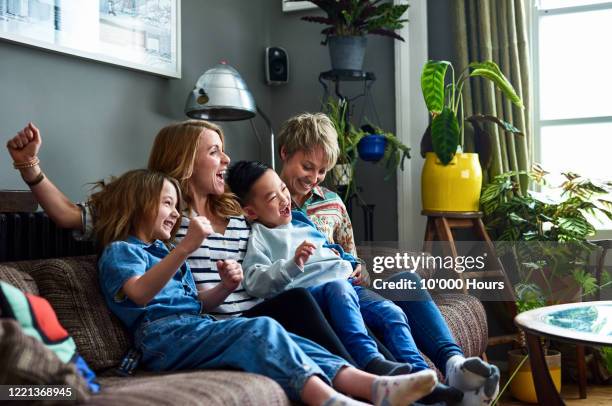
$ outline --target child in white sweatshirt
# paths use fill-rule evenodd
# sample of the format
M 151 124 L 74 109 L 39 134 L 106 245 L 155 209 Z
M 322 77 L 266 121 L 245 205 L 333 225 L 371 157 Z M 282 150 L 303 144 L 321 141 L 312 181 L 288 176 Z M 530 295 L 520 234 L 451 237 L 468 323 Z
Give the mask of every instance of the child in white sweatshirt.
M 301 287 L 309 290 L 324 312 L 329 314 L 330 323 L 350 354 L 361 368 L 369 372 L 376 373 L 389 363 L 378 350 L 376 343 L 368 334 L 360 308 L 360 302 L 357 290 L 362 288 L 351 284 L 349 277 L 359 262 L 336 244 L 330 244 L 302 212 L 291 211 L 291 200 L 289 191 L 278 175 L 262 163 L 241 161 L 230 167 L 227 181 L 230 188 L 240 201 L 247 217 L 252 223 L 252 229 L 245 258 L 242 264 L 244 272 L 243 286 L 250 295 L 262 298 L 268 298 L 290 288 Z M 380 300 L 372 306 L 378 307 L 393 308 L 402 315 L 396 319 L 406 320 L 401 310 L 389 300 Z M 394 374 L 411 372 L 410 363 L 397 363 Z M 403 325 L 391 324 L 390 329 L 405 329 L 405 334 L 410 332 L 406 321 Z

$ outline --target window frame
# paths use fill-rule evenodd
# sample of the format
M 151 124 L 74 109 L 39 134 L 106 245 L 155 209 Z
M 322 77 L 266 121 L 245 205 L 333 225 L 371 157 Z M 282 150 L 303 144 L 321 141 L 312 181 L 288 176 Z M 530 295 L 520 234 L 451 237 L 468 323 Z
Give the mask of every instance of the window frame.
M 612 123 L 612 116 L 604 116 L 575 118 L 555 119 L 551 119 L 545 120 L 541 119 L 540 102 L 540 62 L 539 58 L 540 36 L 540 17 L 597 11 L 612 10 L 612 1 L 600 3 L 554 8 L 544 8 L 540 6 L 540 1 L 534 0 L 532 3 L 532 22 L 531 45 L 532 65 L 533 87 L 533 105 L 534 156 L 537 162 L 541 162 L 542 156 L 542 148 L 541 131 L 543 127 L 552 126 L 560 126 L 582 124 Z M 612 238 L 612 228 L 607 227 L 598 229 L 594 238 Z

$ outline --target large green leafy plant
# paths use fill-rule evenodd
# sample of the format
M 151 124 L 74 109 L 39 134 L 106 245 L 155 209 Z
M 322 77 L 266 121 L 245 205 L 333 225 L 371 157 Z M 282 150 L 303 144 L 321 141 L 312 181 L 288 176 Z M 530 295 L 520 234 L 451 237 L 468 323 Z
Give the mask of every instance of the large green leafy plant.
M 456 77 L 455 71 L 451 63 L 447 61 L 430 60 L 424 65 L 421 77 L 421 86 L 424 99 L 428 110 L 431 116 L 431 124 L 424 136 L 421 145 L 421 154 L 433 151 L 444 165 L 449 164 L 458 150 L 464 151 L 464 134 L 465 120 L 474 126 L 476 151 L 481 154 L 480 161 L 483 166 L 488 167 L 490 160 L 490 143 L 489 136 L 481 125 L 487 122 L 497 124 L 506 131 L 516 134 L 522 135 L 520 131 L 512 125 L 492 115 L 477 114 L 464 119 L 459 119 L 464 110 L 462 94 L 463 86 L 468 79 L 478 77 L 489 80 L 514 104 L 519 108 L 523 108 L 523 104 L 513 87 L 503 74 L 496 63 L 492 61 L 476 62 L 472 63 Z M 450 80 L 447 84 L 447 75 L 450 67 Z
M 316 16 L 304 16 L 301 20 L 328 25 L 320 32 L 326 37 L 321 44 L 325 45 L 329 36 L 360 36 L 368 34 L 374 34 L 392 37 L 403 41 L 404 39 L 394 31 L 402 28 L 407 19 L 401 19 L 409 6 L 408 4 L 395 5 L 384 0 L 309 0 L 328 14 L 326 17 Z M 287 0 L 291 2 L 299 0 Z
M 498 254 L 513 260 L 518 273 L 518 280 L 514 285 L 518 312 L 522 312 L 556 303 L 553 282 L 561 278 L 571 279 L 575 285 L 581 289 L 583 295 L 588 295 L 612 283 L 609 274 L 604 274 L 600 284 L 587 270 L 588 258 L 594 246 L 586 239 L 595 233 L 595 217 L 599 215 L 612 219 L 612 202 L 606 199 L 612 191 L 612 184 L 608 182 L 599 182 L 568 172 L 562 174 L 564 179 L 560 185 L 551 186 L 546 179 L 547 173 L 537 165 L 529 172 L 509 172 L 497 176 L 482 189 L 481 204 L 485 217 L 485 222 L 493 239 L 497 240 Z M 524 334 L 520 334 L 524 357 L 500 392 L 493 405 L 497 404 L 505 390 L 528 358 Z M 521 193 L 519 184 L 515 180 L 517 175 L 527 175 L 540 192 Z M 605 353 L 607 363 L 612 371 L 612 357 Z M 549 347 L 546 341 L 544 347 Z
M 612 219 L 612 204 L 607 197 L 612 191 L 612 184 L 585 178 L 571 172 L 562 173 L 563 180 L 560 185 L 548 185 L 546 173 L 538 166 L 534 166 L 533 170 L 527 173 L 510 172 L 496 176 L 482 191 L 481 204 L 487 225 L 493 239 L 500 241 L 501 252 L 509 252 L 503 248 L 509 246 L 521 279 L 515 286 L 518 307 L 522 312 L 552 302 L 554 296 L 549 281 L 570 275 L 587 296 L 600 288 L 595 279 L 586 269 L 589 254 L 595 246 L 587 241 L 595 232 L 595 223 L 598 215 Z M 520 193 L 519 186 L 514 180 L 518 174 L 525 174 L 539 188 L 539 192 L 532 191 L 525 194 Z M 609 274 L 604 274 L 602 285 L 609 285 Z M 545 283 L 533 283 L 536 279 Z

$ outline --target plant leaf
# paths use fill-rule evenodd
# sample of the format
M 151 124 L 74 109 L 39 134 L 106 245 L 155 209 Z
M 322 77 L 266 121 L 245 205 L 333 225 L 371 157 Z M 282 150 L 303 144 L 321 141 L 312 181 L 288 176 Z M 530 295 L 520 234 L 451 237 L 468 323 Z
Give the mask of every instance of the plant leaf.
M 490 166 L 492 161 L 492 149 L 491 145 L 490 134 L 481 127 L 476 120 L 471 120 L 468 117 L 467 121 L 473 126 L 474 130 L 474 138 L 475 152 L 478 153 L 480 163 L 482 168 L 487 170 Z
M 523 102 L 516 92 L 512 85 L 503 74 L 496 63 L 492 61 L 486 61 L 482 62 L 476 62 L 469 65 L 473 70 L 470 74 L 470 77 L 483 77 L 492 81 L 510 100 L 513 104 L 522 109 L 524 108 Z
M 451 161 L 457 150 L 457 146 L 459 145 L 460 135 L 457 118 L 450 108 L 444 107 L 440 114 L 434 117 L 432 121 L 431 128 L 432 142 L 434 151 L 442 163 L 446 165 Z
M 421 76 L 421 86 L 423 95 L 428 111 L 435 115 L 441 113 L 444 106 L 445 96 L 445 80 L 446 72 L 451 63 L 447 61 L 436 61 L 430 60 L 424 65 Z

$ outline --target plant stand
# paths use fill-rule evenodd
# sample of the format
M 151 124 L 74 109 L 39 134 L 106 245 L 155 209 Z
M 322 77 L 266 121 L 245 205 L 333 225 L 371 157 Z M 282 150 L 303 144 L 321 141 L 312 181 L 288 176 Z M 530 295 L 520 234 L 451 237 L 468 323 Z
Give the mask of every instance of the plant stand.
M 363 117 L 366 106 L 370 106 L 378 123 L 380 121 L 371 94 L 371 87 L 376 80 L 375 73 L 355 70 L 330 70 L 319 74 L 318 82 L 322 85 L 324 93 L 322 100 L 327 100 L 330 95 L 330 89 L 333 85 L 335 96 L 340 100 L 346 101 L 348 105 L 346 112 L 345 122 L 349 122 L 354 108 L 354 102 L 363 97 L 365 100 L 360 116 Z M 337 186 L 337 193 L 342 197 L 347 209 L 348 215 L 352 218 L 353 199 L 356 199 L 358 205 L 362 208 L 364 217 L 364 241 L 373 241 L 374 237 L 373 224 L 375 205 L 366 203 L 356 190 L 357 188 L 354 184 L 348 186 L 352 190 L 347 192 L 347 186 Z M 349 98 L 341 92 L 341 82 L 363 82 L 363 89 L 361 93 Z
M 437 212 L 424 210 L 421 214 L 428 216 L 423 245 L 423 251 L 431 253 L 433 249 L 433 241 L 439 241 L 448 242 L 443 247 L 446 255 L 458 258 L 458 252 L 453 233 L 453 229 L 472 229 L 476 237 L 484 242 L 488 259 L 493 262 L 496 269 L 457 273 L 453 272 L 456 277 L 465 280 L 471 278 L 477 278 L 496 279 L 504 282 L 504 294 L 511 299 L 503 302 L 506 310 L 513 320 L 517 313 L 514 291 L 501 262 L 495 253 L 495 249 L 482 220 L 482 212 Z M 489 337 L 488 345 L 496 345 L 517 342 L 517 334 L 508 335 Z M 465 283 L 463 283 L 463 293 L 469 293 Z

